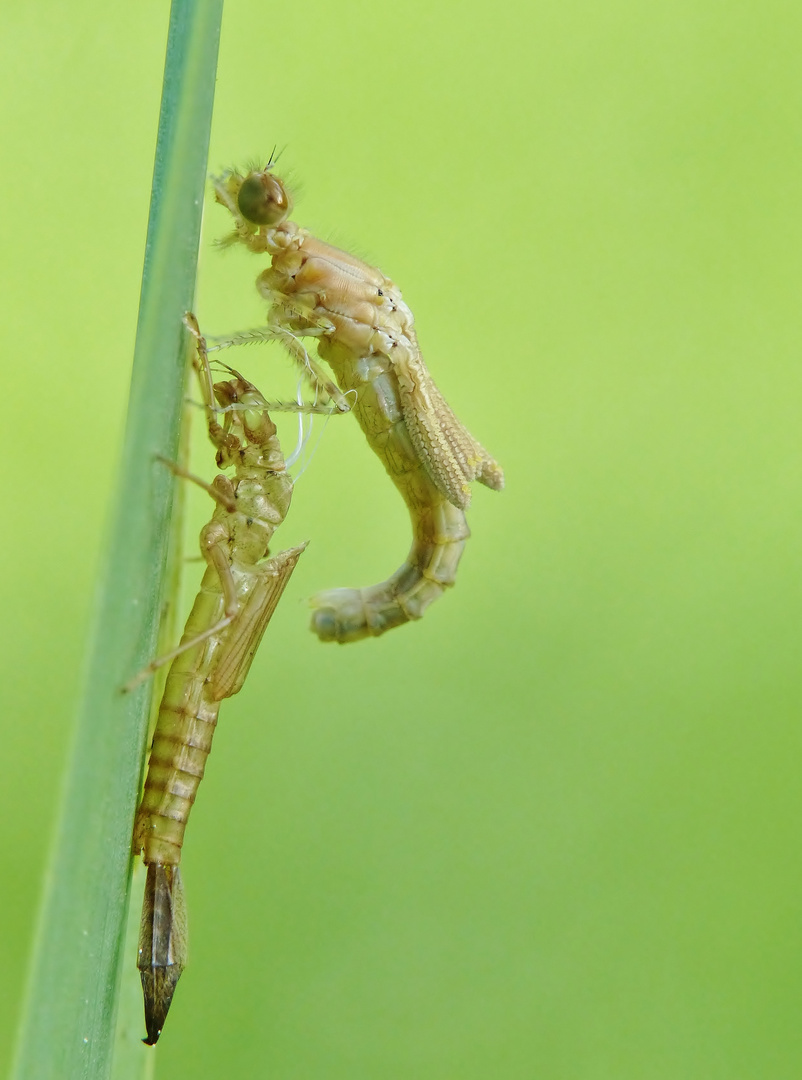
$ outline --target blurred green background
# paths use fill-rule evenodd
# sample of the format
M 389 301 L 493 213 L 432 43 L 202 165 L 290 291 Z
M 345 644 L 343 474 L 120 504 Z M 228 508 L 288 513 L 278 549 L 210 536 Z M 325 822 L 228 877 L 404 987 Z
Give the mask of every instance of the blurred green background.
M 507 469 L 503 495 L 476 489 L 458 585 L 417 624 L 351 647 L 322 646 L 308 631 L 304 598 L 323 587 L 371 584 L 401 563 L 410 539 L 404 507 L 352 421 L 332 420 L 298 489 L 280 544 L 312 539 L 241 695 L 223 706 L 221 730 L 188 835 L 184 864 L 193 950 L 158 1052 L 158 1077 L 270 1077 L 276 1080 L 653 1080 L 799 1077 L 802 1067 L 800 628 L 802 624 L 800 371 L 801 9 L 788 3 L 642 2 L 376 5 L 349 0 L 289 6 L 231 0 L 224 18 L 210 168 L 223 168 L 286 147 L 280 164 L 300 183 L 295 220 L 377 264 L 405 290 L 431 370 L 456 412 Z M 2 688 L 0 1067 L 7 1066 L 76 700 L 130 373 L 168 13 L 166 1 L 122 6 L 39 0 L 0 15 L 4 203 L 1 284 L 6 439 L 3 475 Z M 197 307 L 204 328 L 222 333 L 262 322 L 254 256 L 211 247 L 228 226 L 224 210 L 207 207 Z M 287 384 L 289 366 L 278 350 L 262 349 L 235 357 L 266 393 Z M 209 506 L 193 500 L 188 550 Z M 210 474 L 211 456 L 199 437 L 193 464 Z

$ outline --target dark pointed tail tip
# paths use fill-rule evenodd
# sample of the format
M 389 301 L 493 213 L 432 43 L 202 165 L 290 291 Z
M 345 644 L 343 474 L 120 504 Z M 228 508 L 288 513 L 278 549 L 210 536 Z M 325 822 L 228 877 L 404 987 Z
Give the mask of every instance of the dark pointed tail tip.
M 186 909 L 178 866 L 151 863 L 148 867 L 144 894 L 137 964 L 140 974 L 143 993 L 147 1038 L 143 1041 L 148 1045 L 155 1045 L 159 1038 L 179 979 L 184 969 L 187 954 Z
M 164 967 L 158 967 L 140 971 L 144 1001 L 145 1020 L 147 1035 L 142 1041 L 147 1045 L 155 1045 L 160 1037 L 178 981 L 183 970 L 183 965 L 171 964 Z

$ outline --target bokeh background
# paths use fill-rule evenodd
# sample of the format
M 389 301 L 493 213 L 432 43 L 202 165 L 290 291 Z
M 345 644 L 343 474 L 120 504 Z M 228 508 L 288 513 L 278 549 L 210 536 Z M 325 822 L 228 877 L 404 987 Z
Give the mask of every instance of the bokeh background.
M 352 421 L 332 419 L 299 486 L 281 543 L 312 539 L 240 697 L 224 704 L 218 740 L 188 834 L 185 861 L 193 950 L 158 1051 L 157 1077 L 271 1077 L 277 1080 L 637 1080 L 797 1078 L 802 1070 L 801 808 L 802 488 L 799 339 L 802 13 L 797 5 L 703 0 L 482 4 L 259 3 L 231 0 L 225 13 L 210 161 L 213 170 L 285 148 L 280 164 L 300 183 L 295 219 L 379 265 L 405 290 L 431 370 L 456 412 L 507 468 L 506 492 L 476 490 L 459 584 L 417 624 L 351 647 L 322 646 L 308 631 L 304 598 L 320 588 L 376 582 L 397 568 L 409 544 L 405 509 Z M 169 5 L 40 0 L 3 9 L 0 51 L 4 177 L 0 282 L 5 430 L 2 511 L 0 1068 L 9 1061 L 39 893 L 81 679 L 84 645 L 126 407 Z M 205 328 L 222 333 L 262 322 L 254 256 L 211 246 L 227 225 L 225 211 L 207 207 L 197 307 Z M 287 384 L 289 366 L 276 348 L 243 352 L 236 360 L 266 392 Z M 192 501 L 187 551 L 208 507 Z M 209 450 L 196 438 L 195 468 L 211 472 Z

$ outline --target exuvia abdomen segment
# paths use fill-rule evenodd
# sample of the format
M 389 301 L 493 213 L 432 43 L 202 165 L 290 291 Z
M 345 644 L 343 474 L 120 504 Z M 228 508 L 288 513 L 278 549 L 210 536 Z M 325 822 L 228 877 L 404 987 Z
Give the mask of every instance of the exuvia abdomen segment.
M 186 826 L 211 747 L 221 702 L 211 700 L 207 692 L 206 678 L 220 644 L 220 635 L 208 639 L 180 654 L 172 661 L 167 677 L 152 743 L 145 786 L 137 817 L 134 846 L 141 845 L 145 864 L 179 865 Z M 198 594 L 188 619 L 182 641 L 191 639 L 201 630 L 219 621 L 223 613 L 223 603 L 215 569 L 207 568 Z

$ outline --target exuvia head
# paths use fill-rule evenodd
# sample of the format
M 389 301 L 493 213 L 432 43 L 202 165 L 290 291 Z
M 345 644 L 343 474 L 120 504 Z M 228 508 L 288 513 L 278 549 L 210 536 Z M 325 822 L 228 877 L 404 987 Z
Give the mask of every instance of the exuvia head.
M 286 219 L 292 208 L 290 196 L 282 181 L 270 171 L 271 162 L 264 169 L 250 171 L 243 181 L 237 194 L 237 203 L 239 211 L 246 220 L 261 226 L 274 226 Z
M 261 446 L 265 445 L 277 434 L 277 428 L 269 416 L 265 399 L 255 386 L 236 372 L 236 378 L 215 383 L 213 388 L 215 397 L 221 409 L 226 414 L 226 430 L 239 427 L 247 440 Z

